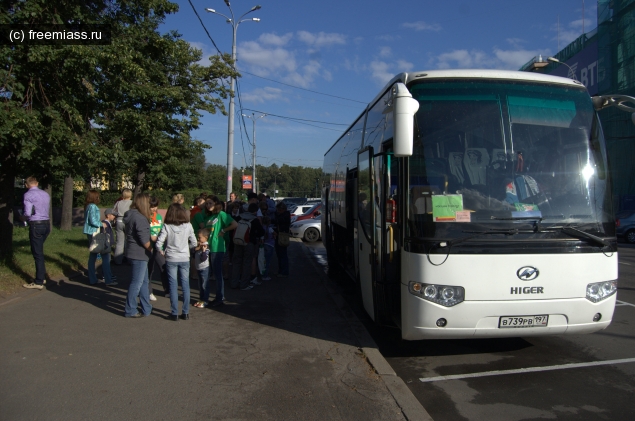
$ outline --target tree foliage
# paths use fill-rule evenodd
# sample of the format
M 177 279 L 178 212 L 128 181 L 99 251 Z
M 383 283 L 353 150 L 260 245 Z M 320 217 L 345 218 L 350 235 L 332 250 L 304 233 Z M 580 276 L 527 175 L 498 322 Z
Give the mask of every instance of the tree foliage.
M 0 246 L 0 257 L 11 256 L 13 189 L 14 177 L 32 174 L 38 176 L 42 185 L 55 184 L 61 186 L 66 177 L 78 177 L 85 180 L 130 177 L 150 187 L 178 188 L 190 183 L 200 167 L 200 159 L 206 146 L 189 134 L 200 125 L 201 112 L 224 112 L 223 101 L 230 93 L 222 81 L 234 75 L 228 56 L 210 58 L 211 66 L 200 66 L 201 52 L 182 40 L 177 32 L 159 33 L 158 28 L 167 14 L 178 11 L 178 5 L 167 0 L 2 0 L 1 24 L 110 24 L 113 42 L 109 45 L 31 45 L 27 43 L 0 45 L 0 54 L 5 59 L 0 65 Z

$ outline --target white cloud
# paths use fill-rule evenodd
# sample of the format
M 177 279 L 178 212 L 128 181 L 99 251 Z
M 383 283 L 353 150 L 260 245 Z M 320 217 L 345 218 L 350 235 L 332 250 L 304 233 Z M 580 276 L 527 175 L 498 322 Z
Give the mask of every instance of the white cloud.
M 281 89 L 270 87 L 266 87 L 264 88 L 258 88 L 250 92 L 241 92 L 241 100 L 244 102 L 259 103 L 263 103 L 267 101 L 284 100 L 283 92 Z
M 402 26 L 406 28 L 412 29 L 416 31 L 432 31 L 437 32 L 441 30 L 442 29 L 440 25 L 438 24 L 429 24 L 423 21 L 416 21 L 418 22 L 407 23 L 403 23 Z
M 436 67 L 440 69 L 463 68 L 487 68 L 511 70 L 517 70 L 534 57 L 539 55 L 548 56 L 551 52 L 548 50 L 526 50 L 522 49 L 514 50 L 506 50 L 494 48 L 490 54 L 479 50 L 456 50 L 439 55 L 436 59 Z
M 522 66 L 534 57 L 541 55 L 546 58 L 550 54 L 550 50 L 509 50 L 507 51 L 498 49 L 494 49 L 494 54 L 496 58 L 503 66 L 496 66 L 499 68 L 514 70 L 518 70 Z
M 263 47 L 258 43 L 254 41 L 249 41 L 240 44 L 238 48 L 238 53 L 239 65 L 246 63 L 257 68 L 261 71 L 271 72 L 277 70 L 285 70 L 290 72 L 294 71 L 297 67 L 296 59 L 293 53 L 285 49 L 279 47 L 268 49 Z
M 389 47 L 380 47 L 380 49 L 379 56 L 385 58 L 391 56 L 392 52 L 391 48 Z
M 437 67 L 441 69 L 458 68 L 472 68 L 491 67 L 489 66 L 484 66 L 488 63 L 486 62 L 487 56 L 484 52 L 475 50 L 471 51 L 463 50 L 455 50 L 450 52 L 441 54 L 437 58 Z
M 320 32 L 316 34 L 305 31 L 298 31 L 297 35 L 298 35 L 299 40 L 305 43 L 310 46 L 316 47 L 318 48 L 337 44 L 342 45 L 346 44 L 346 37 L 341 34 Z
M 389 70 L 391 66 L 387 63 L 383 61 L 378 61 L 376 60 L 371 62 L 369 66 L 371 71 L 372 78 L 381 83 L 384 84 L 391 80 L 394 75 L 394 73 Z
M 407 72 L 411 71 L 414 67 L 414 64 L 406 61 L 404 60 L 398 60 L 397 63 L 397 72 Z
M 315 78 L 320 76 L 322 71 L 322 67 L 320 63 L 314 60 L 312 60 L 302 67 L 302 72 L 293 72 L 288 75 L 286 79 L 289 83 L 303 87 L 308 87 L 315 79 Z M 331 77 L 330 73 L 328 73 L 328 77 Z
M 292 39 L 293 35 L 292 33 L 288 33 L 281 36 L 271 33 L 264 33 L 259 37 L 259 41 L 265 44 L 279 46 L 284 46 Z

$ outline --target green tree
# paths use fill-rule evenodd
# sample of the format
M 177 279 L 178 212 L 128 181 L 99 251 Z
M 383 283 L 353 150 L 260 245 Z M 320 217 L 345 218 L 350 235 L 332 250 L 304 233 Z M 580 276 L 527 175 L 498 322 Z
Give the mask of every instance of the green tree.
M 100 180 L 107 174 L 109 178 L 133 177 L 139 190 L 143 185 L 172 187 L 190 183 L 184 176 L 197 167 L 206 145 L 190 137 L 190 132 L 200 125 L 201 112 L 224 112 L 222 100 L 230 94 L 222 81 L 235 75 L 227 57 L 211 56 L 209 66 L 198 65 L 202 53 L 182 40 L 176 31 L 161 35 L 157 30 L 167 14 L 178 11 L 178 6 L 166 0 L 104 0 L 100 1 L 52 0 L 3 0 L 0 24 L 89 23 L 111 24 L 113 44 L 102 46 L 34 46 L 27 43 L 0 46 L 0 54 L 6 58 L 0 66 L 0 190 L 0 256 L 6 257 L 12 254 L 13 179 L 19 172 L 32 172 L 46 183 L 78 176 L 86 180 L 93 178 Z

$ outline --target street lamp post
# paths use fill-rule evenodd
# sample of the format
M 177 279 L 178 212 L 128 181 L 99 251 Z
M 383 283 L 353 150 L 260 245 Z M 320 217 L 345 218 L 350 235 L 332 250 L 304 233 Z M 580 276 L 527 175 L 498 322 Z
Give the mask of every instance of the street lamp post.
M 240 189 L 242 189 L 242 185 L 244 178 L 244 173 L 245 167 L 246 167 L 244 154 L 234 153 L 236 155 L 241 155 L 243 158 L 243 165 L 241 168 L 241 174 Z
M 277 175 L 281 175 L 281 173 L 276 173 L 274 176 L 274 200 L 276 199 L 277 187 Z
M 226 200 L 229 201 L 232 188 L 233 158 L 234 128 L 234 101 L 235 79 L 233 76 L 231 79 L 228 130 L 227 174 L 227 185 Z M 230 11 L 231 18 L 210 8 L 205 9 L 207 12 L 217 14 L 227 19 L 227 23 L 231 24 L 233 29 L 232 48 L 232 60 L 234 69 L 235 71 L 236 53 L 236 34 L 239 24 L 245 21 L 252 21 L 259 22 L 260 18 L 242 19 L 247 14 L 260 9 L 260 5 L 255 6 L 241 16 L 236 21 L 229 0 L 224 0 Z
M 256 123 L 258 119 L 266 116 L 268 114 L 263 114 L 257 117 L 253 112 L 251 116 L 244 114 L 241 115 L 252 120 L 253 124 L 252 136 L 253 144 L 253 154 L 252 158 L 253 168 L 253 182 L 254 192 L 257 193 L 256 174 Z
M 563 62 L 558 59 L 554 57 L 548 57 L 547 60 L 552 62 L 562 64 L 566 66 L 569 70 L 572 77 L 571 76 L 572 79 L 577 81 L 577 79 L 576 75 L 574 71 L 567 63 Z

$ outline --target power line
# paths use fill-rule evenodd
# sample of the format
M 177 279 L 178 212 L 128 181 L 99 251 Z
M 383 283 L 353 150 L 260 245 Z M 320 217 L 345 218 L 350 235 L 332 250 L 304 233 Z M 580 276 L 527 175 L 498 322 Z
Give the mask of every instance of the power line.
M 213 45 L 216 49 L 220 57 L 222 58 L 223 56 L 222 52 L 220 50 L 211 36 L 204 24 L 201 18 L 191 0 L 188 0 L 188 1 L 192 8 L 200 23 Z
M 289 84 L 272 79 L 257 75 L 246 71 L 242 71 L 241 73 L 249 74 L 249 75 L 270 81 L 276 83 L 278 83 L 290 87 L 310 92 L 317 94 L 331 97 L 349 101 L 355 102 L 363 104 L 367 104 L 367 102 L 361 101 L 356 100 L 338 96 L 319 92 Z
M 320 121 L 305 119 L 276 115 L 277 114 L 266 113 L 262 111 L 250 109 L 245 108 L 244 110 L 248 111 L 257 112 L 285 119 L 297 121 L 311 122 L 316 123 L 334 125 L 343 126 L 347 126 L 350 124 L 339 123 L 335 123 Z
M 321 100 L 317 99 L 314 97 L 304 96 L 297 94 L 295 95 L 299 98 L 306 99 L 312 101 L 328 104 L 335 105 L 342 107 L 355 108 L 353 109 L 359 110 L 359 106 L 356 105 L 339 103 L 328 101 Z M 255 83 L 251 83 L 245 79 L 242 79 L 242 83 L 258 87 L 258 88 L 262 88 L 262 85 L 260 84 Z

